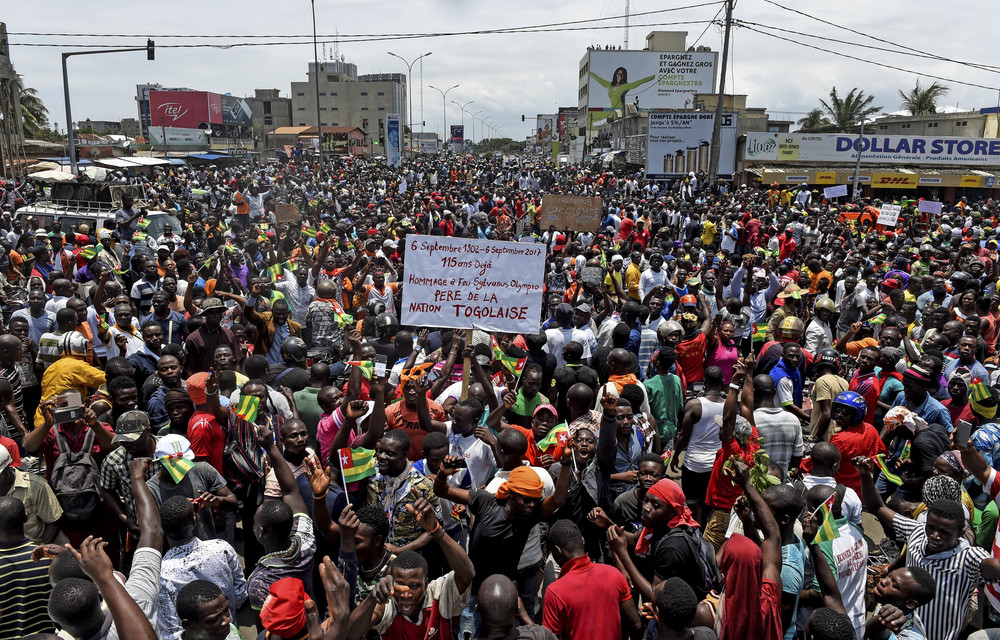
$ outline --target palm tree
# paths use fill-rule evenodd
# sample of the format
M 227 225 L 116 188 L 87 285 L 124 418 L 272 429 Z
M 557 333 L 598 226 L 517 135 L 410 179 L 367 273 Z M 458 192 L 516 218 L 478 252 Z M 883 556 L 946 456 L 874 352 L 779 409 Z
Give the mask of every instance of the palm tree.
M 857 130 L 861 120 L 881 111 L 882 107 L 878 106 L 871 106 L 875 96 L 866 96 L 863 91 L 853 87 L 846 97 L 840 98 L 835 85 L 830 91 L 830 101 L 820 100 L 823 109 L 838 132 L 853 132 Z
M 43 135 L 48 129 L 48 110 L 43 103 L 36 89 L 24 85 L 23 77 L 18 74 L 14 88 L 18 95 L 22 117 L 25 137 L 32 138 L 37 138 Z
M 819 108 L 815 108 L 808 113 L 807 116 L 797 121 L 798 131 L 804 133 L 816 133 L 832 131 L 833 127 L 832 123 L 823 115 L 823 111 Z
M 910 112 L 911 115 L 915 115 L 932 114 L 936 113 L 936 104 L 939 98 L 943 97 L 950 90 L 950 88 L 935 81 L 930 85 L 924 88 L 920 86 L 919 80 L 917 80 L 915 87 L 905 94 L 901 89 L 898 93 L 902 101 L 900 107 Z

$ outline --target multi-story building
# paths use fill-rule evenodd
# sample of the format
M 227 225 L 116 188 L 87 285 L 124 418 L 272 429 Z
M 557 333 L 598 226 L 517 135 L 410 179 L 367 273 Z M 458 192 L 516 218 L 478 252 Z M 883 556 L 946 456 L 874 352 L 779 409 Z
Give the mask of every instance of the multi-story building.
M 254 98 L 248 98 L 251 108 L 254 134 L 256 138 L 261 139 L 267 134 L 278 128 L 292 126 L 292 102 L 290 98 L 280 96 L 280 89 L 255 89 Z
M 321 126 L 356 127 L 364 131 L 369 139 L 384 148 L 385 115 L 398 112 L 401 125 L 407 124 L 406 74 L 374 74 L 357 76 L 356 64 L 333 60 L 319 62 L 319 117 L 317 117 L 316 73 L 315 64 L 309 63 L 306 81 L 291 83 L 291 126 L 315 126 L 318 120 Z

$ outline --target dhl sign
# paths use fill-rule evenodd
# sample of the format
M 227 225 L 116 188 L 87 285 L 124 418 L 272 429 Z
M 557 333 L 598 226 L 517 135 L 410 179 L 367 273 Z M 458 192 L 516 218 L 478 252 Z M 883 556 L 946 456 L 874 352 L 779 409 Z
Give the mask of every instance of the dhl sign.
M 816 184 L 835 184 L 837 181 L 837 176 L 836 172 L 817 172 L 813 181 Z
M 977 175 L 962 175 L 961 180 L 960 187 L 971 187 L 976 188 L 980 187 L 981 177 Z
M 872 173 L 870 186 L 873 188 L 885 188 L 914 189 L 918 186 L 919 178 L 919 174 L 880 173 Z

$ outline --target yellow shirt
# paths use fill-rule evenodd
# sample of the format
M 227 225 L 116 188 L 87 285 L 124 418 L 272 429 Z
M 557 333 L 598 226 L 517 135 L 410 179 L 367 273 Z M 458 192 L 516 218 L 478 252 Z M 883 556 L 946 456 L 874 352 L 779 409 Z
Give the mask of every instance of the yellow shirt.
M 639 293 L 639 284 L 641 276 L 640 270 L 636 264 L 632 262 L 626 270 L 625 275 L 625 282 L 626 292 L 631 299 L 640 300 Z
M 707 246 L 713 243 L 717 230 L 716 224 L 710 221 L 706 221 L 703 225 L 702 241 L 704 246 Z
M 68 389 L 78 390 L 86 398 L 89 394 L 89 389 L 97 389 L 106 382 L 105 373 L 81 360 L 71 357 L 63 356 L 46 369 L 41 379 L 41 401 L 46 400 Z M 38 427 L 44 424 L 44 418 L 39 405 L 34 417 L 34 426 Z

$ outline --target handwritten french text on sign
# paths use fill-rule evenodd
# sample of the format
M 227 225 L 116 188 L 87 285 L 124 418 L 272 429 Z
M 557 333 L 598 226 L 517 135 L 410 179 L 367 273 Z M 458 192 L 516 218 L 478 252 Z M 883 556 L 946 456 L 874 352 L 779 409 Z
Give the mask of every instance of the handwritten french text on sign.
M 923 212 L 941 215 L 943 208 L 943 203 L 938 201 L 920 200 L 917 207 L 918 211 Z
M 824 198 L 833 198 L 847 196 L 847 185 L 839 185 L 837 186 L 824 188 Z
M 895 227 L 901 212 L 901 205 L 883 204 L 881 207 L 877 223 L 891 227 Z
M 553 224 L 557 230 L 589 231 L 598 231 L 602 217 L 602 200 L 598 198 L 549 194 L 545 194 L 543 198 L 541 217 L 541 227 L 546 229 Z
M 539 330 L 546 247 L 541 244 L 502 242 L 461 238 L 412 235 L 406 237 L 406 259 L 401 322 L 405 325 L 441 327 L 464 329 L 474 328 L 507 332 L 536 334 Z

